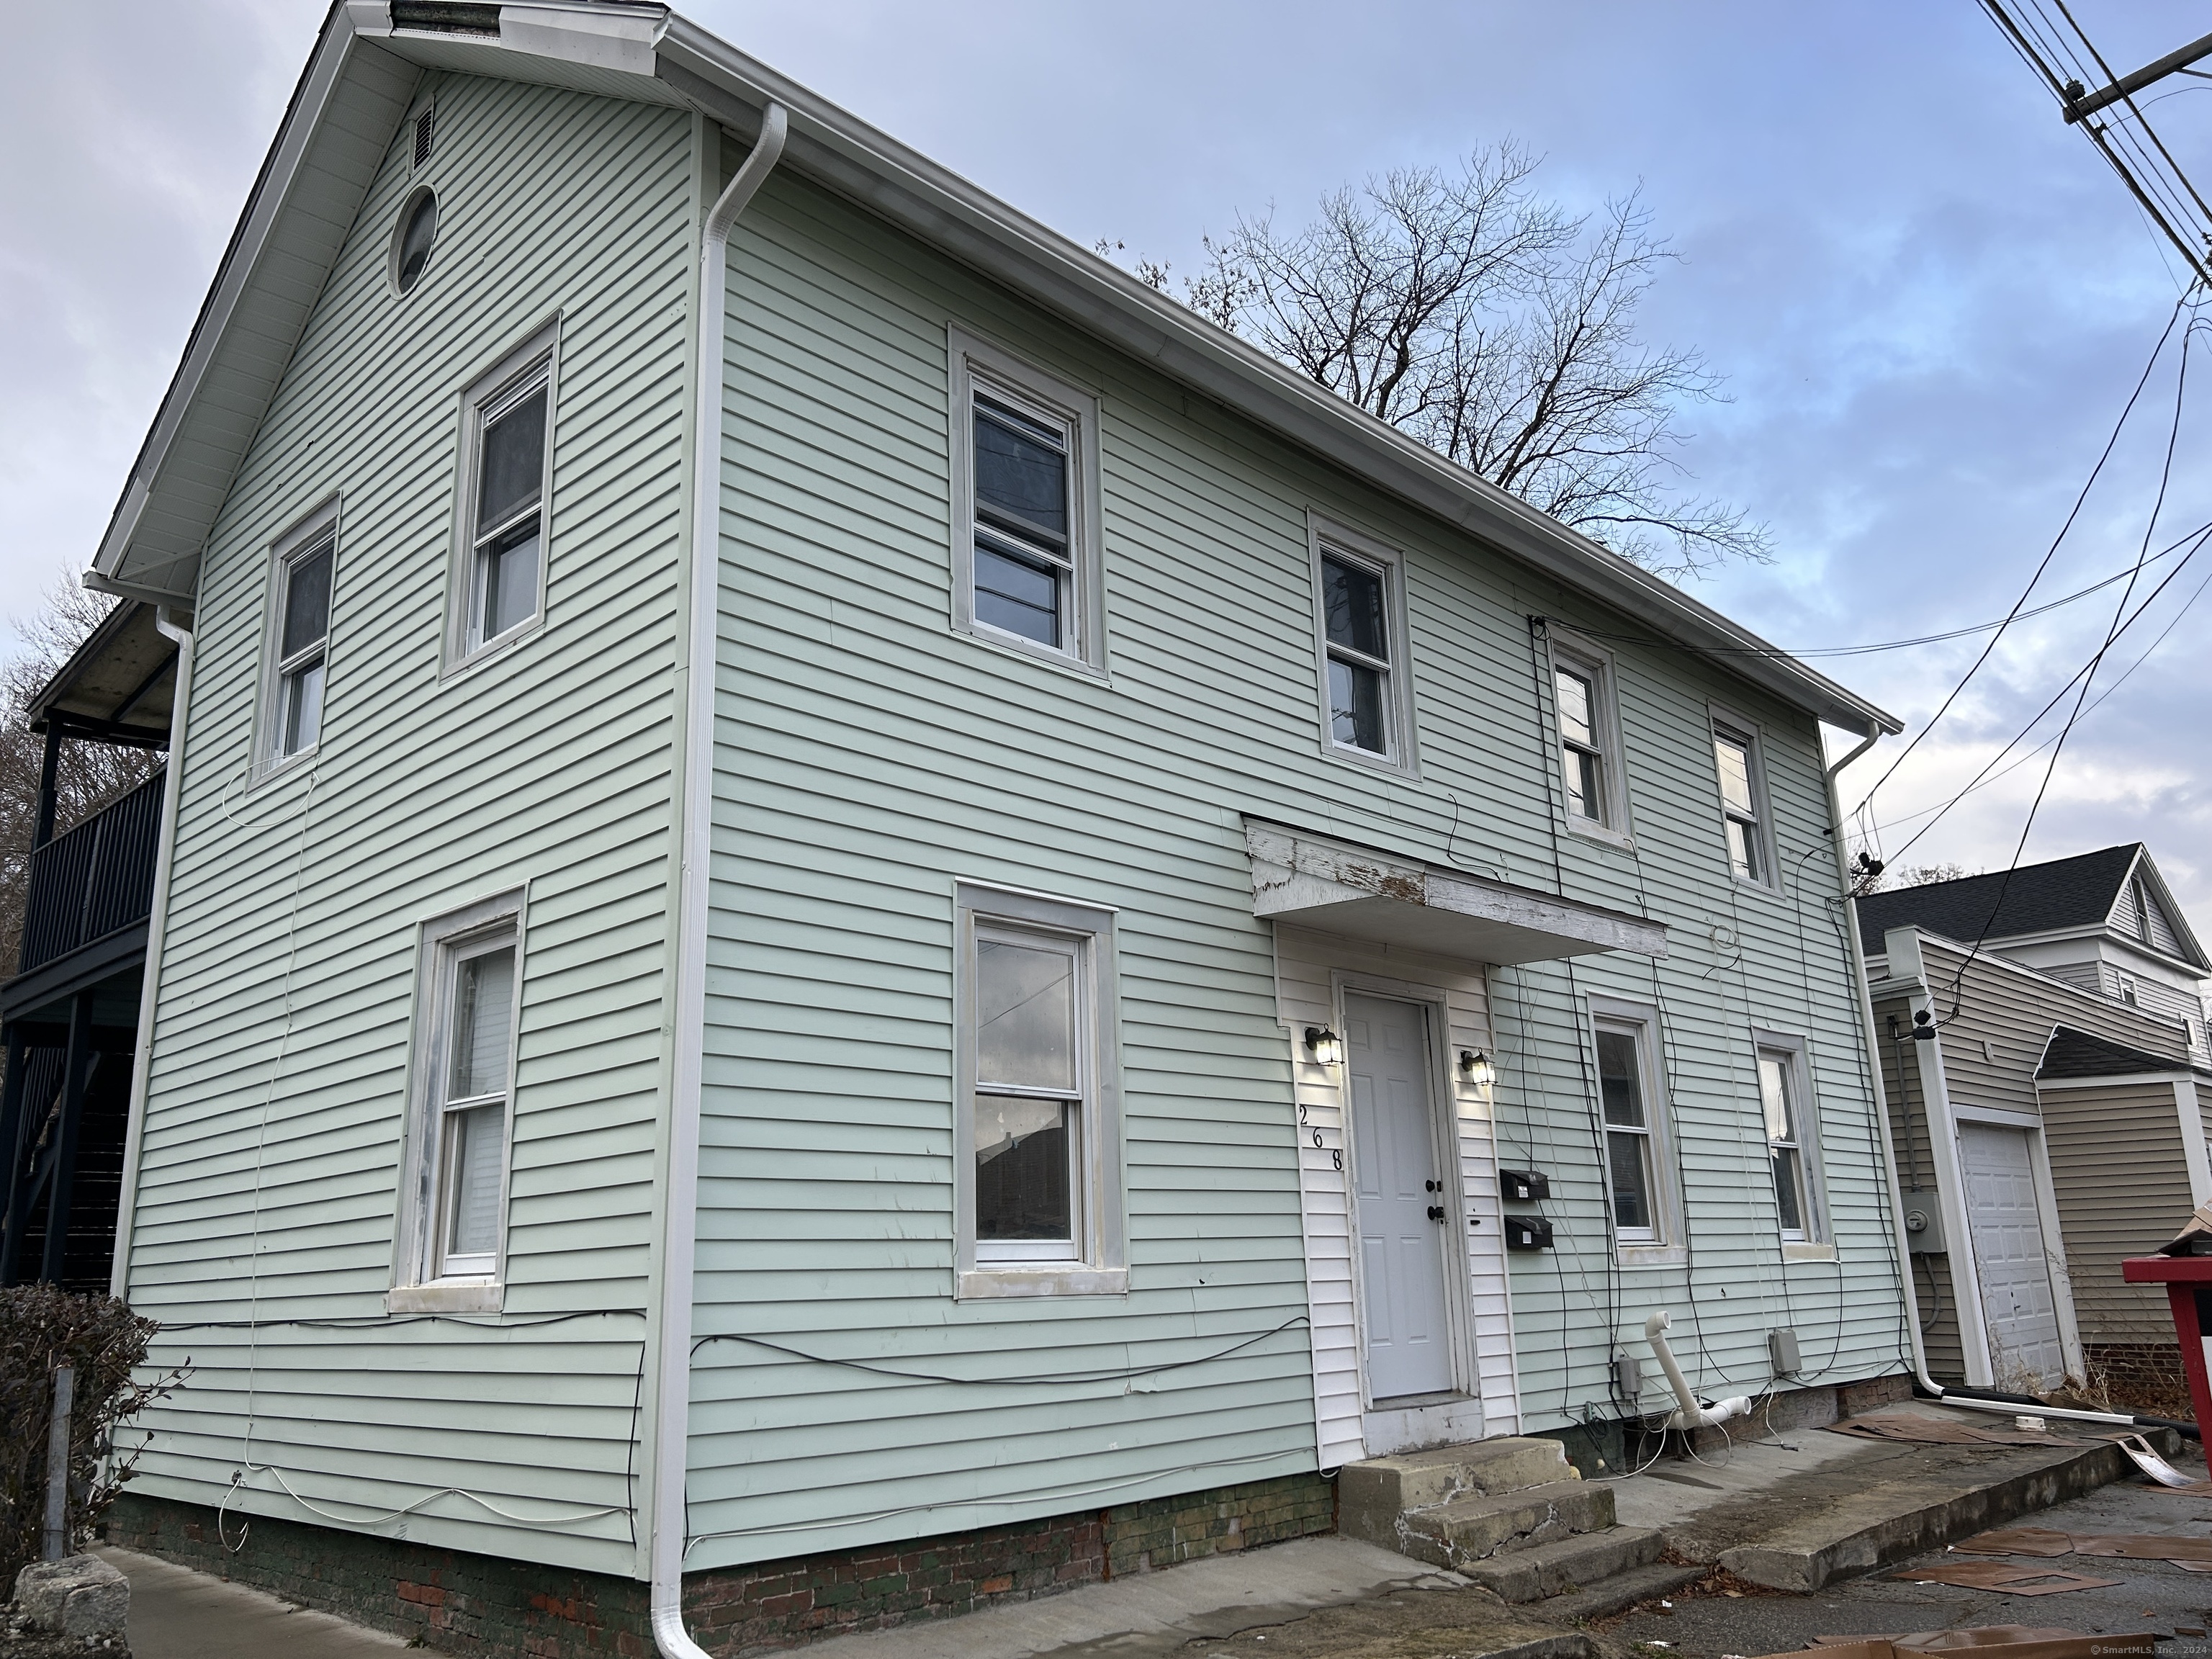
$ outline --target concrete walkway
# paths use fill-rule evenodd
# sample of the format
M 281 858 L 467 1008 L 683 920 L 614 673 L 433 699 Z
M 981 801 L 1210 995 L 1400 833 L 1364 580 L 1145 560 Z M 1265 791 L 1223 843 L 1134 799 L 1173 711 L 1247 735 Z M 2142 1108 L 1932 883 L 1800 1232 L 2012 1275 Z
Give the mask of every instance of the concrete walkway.
M 130 1644 L 135 1659 L 386 1659 L 406 1646 L 403 1638 L 350 1624 L 330 1615 L 294 1607 L 276 1598 L 136 1552 L 104 1547 L 94 1552 L 124 1572 L 131 1582 Z
M 807 1659 L 1067 1659 L 1096 1653 L 1126 1659 L 1175 1652 L 1194 1638 L 1228 1638 L 1241 1631 L 1288 1623 L 1317 1611 L 1413 1590 L 1460 1589 L 1468 1582 L 1376 1547 L 1339 1536 L 1323 1536 L 1206 1559 L 951 1619 L 834 1638 L 803 1649 Z

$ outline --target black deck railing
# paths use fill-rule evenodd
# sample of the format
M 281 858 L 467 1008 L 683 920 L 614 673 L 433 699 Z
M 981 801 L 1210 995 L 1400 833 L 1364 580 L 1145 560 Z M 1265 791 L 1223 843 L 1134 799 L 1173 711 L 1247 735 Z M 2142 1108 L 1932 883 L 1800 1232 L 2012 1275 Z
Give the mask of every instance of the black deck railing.
M 28 972 L 146 918 L 149 915 L 159 842 L 165 772 L 159 769 L 132 791 L 31 854 L 19 972 Z

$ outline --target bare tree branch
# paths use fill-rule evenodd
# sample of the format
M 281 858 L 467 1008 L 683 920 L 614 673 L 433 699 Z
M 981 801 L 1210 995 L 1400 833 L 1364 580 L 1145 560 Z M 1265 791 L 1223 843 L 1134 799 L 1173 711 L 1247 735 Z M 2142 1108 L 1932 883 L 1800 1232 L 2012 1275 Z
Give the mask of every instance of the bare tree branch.
M 1185 285 L 1190 307 L 1326 386 L 1552 515 L 1663 575 L 1701 574 L 1729 557 L 1769 558 L 1767 532 L 1729 503 L 1684 495 L 1677 413 L 1684 405 L 1723 400 L 1720 381 L 1695 351 L 1645 347 L 1635 335 L 1636 312 L 1669 251 L 1650 234 L 1650 214 L 1634 196 L 1577 219 L 1533 190 L 1537 159 L 1509 141 L 1470 155 L 1455 179 L 1433 169 L 1402 171 L 1324 197 L 1314 222 L 1293 234 L 1278 231 L 1271 210 L 1205 242 L 1209 267 Z M 1146 262 L 1146 280 L 1162 288 L 1166 268 Z

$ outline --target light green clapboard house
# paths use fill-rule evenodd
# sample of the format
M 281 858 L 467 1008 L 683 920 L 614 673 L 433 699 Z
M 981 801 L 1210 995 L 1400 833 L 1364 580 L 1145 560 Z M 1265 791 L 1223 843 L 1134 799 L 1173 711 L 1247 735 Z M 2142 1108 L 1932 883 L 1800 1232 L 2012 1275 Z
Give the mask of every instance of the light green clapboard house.
M 1872 740 L 1890 717 L 657 5 L 347 1 L 333 8 L 98 557 L 93 581 L 188 628 L 114 1278 L 190 1382 L 157 1410 L 120 1524 L 131 1537 L 366 1614 L 472 1596 L 581 1653 L 657 1594 L 665 1644 L 680 1574 L 698 1639 L 727 1649 L 945 1606 L 923 1581 L 946 1567 L 972 1604 L 1188 1551 L 1328 1526 L 1327 1475 L 1383 1452 L 1663 1412 L 1642 1322 L 1667 1309 L 1698 1388 L 1715 1395 L 1819 1388 L 1902 1371 L 1906 1336 L 1878 1119 L 1847 935 L 1820 727 Z M 1621 1354 L 1653 1376 L 1641 1400 L 1622 1395 Z

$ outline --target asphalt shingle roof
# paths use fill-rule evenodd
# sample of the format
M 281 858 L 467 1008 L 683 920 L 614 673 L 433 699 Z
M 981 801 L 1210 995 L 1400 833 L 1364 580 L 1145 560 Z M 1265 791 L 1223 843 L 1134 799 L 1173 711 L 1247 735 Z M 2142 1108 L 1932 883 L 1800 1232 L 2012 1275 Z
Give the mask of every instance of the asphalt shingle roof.
M 1856 900 L 1862 938 L 1869 953 L 1880 953 L 1883 934 L 1890 928 L 1911 925 L 1955 939 L 2002 939 L 2074 927 L 2101 925 L 2108 917 L 2142 844 L 2130 843 L 2063 860 L 2018 867 L 2007 881 L 2004 872 L 1875 893 Z
M 2185 1062 L 2108 1040 L 2063 1025 L 2056 1026 L 2035 1077 L 2039 1080 L 2115 1076 L 2150 1072 L 2166 1073 L 2188 1069 Z

